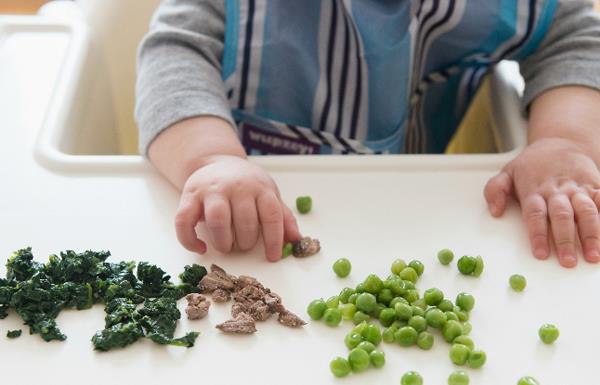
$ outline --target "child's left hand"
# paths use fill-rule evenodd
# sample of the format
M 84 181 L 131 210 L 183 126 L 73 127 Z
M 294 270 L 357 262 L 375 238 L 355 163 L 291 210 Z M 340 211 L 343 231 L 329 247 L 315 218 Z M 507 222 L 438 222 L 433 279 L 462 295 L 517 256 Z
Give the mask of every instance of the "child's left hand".
M 600 172 L 592 157 L 584 147 L 571 140 L 559 138 L 539 139 L 529 145 L 519 156 L 505 166 L 502 171 L 488 182 L 484 192 L 489 210 L 493 216 L 498 217 L 504 214 L 509 196 L 515 196 L 521 205 L 523 219 L 527 227 L 533 255 L 540 259 L 548 259 L 550 252 L 549 239 L 553 238 L 560 264 L 565 267 L 574 267 L 577 263 L 577 245 L 579 241 L 584 257 L 589 262 L 596 263 L 600 261 L 600 224 L 598 207 L 600 206 Z

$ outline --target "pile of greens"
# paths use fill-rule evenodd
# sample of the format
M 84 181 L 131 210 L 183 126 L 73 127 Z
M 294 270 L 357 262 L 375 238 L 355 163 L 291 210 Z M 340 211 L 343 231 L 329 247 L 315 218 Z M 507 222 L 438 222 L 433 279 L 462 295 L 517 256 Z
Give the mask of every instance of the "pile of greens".
M 199 333 L 191 332 L 180 338 L 174 338 L 177 320 L 182 316 L 176 306 L 176 301 L 189 293 L 198 291 L 197 284 L 206 273 L 206 269 L 199 265 L 185 266 L 184 271 L 180 276 L 182 283 L 177 285 L 170 282 L 170 276 L 159 267 L 143 262 L 126 262 L 112 263 L 106 261 L 110 255 L 109 251 L 77 253 L 69 250 L 50 257 L 45 265 L 35 261 L 30 247 L 16 251 L 8 260 L 6 278 L 0 278 L 0 319 L 6 318 L 10 309 L 14 310 L 30 328 L 30 334 L 39 334 L 46 341 L 67 339 L 57 326 L 56 319 L 61 310 L 73 308 L 80 310 L 87 309 L 100 302 L 105 305 L 105 328 L 97 332 L 91 339 L 95 349 L 105 351 L 118 347 L 124 347 L 143 337 L 149 338 L 156 343 L 192 347 Z

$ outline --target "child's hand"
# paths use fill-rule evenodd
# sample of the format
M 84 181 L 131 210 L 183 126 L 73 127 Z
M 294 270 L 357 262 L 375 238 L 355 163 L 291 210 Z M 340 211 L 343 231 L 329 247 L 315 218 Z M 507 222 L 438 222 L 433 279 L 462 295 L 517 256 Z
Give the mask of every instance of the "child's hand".
M 183 187 L 180 203 L 175 220 L 177 236 L 182 245 L 188 250 L 200 253 L 206 252 L 207 247 L 205 241 L 198 239 L 195 230 L 196 223 L 205 222 L 209 238 L 216 249 L 224 254 L 230 252 L 235 244 L 242 250 L 248 250 L 255 246 L 260 232 L 262 232 L 267 260 L 275 261 L 281 258 L 284 240 L 295 241 L 301 237 L 295 218 L 291 211 L 282 201 L 277 187 L 271 177 L 261 168 L 238 156 L 214 156 L 202 167 L 191 174 Z
M 600 172 L 594 161 L 583 147 L 570 140 L 557 138 L 538 140 L 529 145 L 518 157 L 505 166 L 501 172 L 487 183 L 484 194 L 491 214 L 497 217 L 501 216 L 505 210 L 508 197 L 514 194 L 521 204 L 523 219 L 527 227 L 533 255 L 541 260 L 549 257 L 549 239 L 551 234 L 556 248 L 560 264 L 565 267 L 574 267 L 577 263 L 576 245 L 579 239 L 586 260 L 595 263 L 600 261 L 600 244 L 599 240 L 600 226 L 598 206 L 600 205 Z

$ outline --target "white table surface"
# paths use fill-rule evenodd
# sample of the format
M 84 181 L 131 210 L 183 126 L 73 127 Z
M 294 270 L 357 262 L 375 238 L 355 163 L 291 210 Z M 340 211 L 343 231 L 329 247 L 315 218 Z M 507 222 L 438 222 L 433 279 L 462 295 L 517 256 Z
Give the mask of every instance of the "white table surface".
M 554 259 L 544 262 L 532 259 L 517 206 L 513 205 L 499 221 L 488 216 L 481 190 L 493 172 L 472 170 L 412 171 L 389 168 L 384 171 L 305 171 L 299 158 L 297 172 L 273 172 L 287 202 L 292 205 L 295 196 L 309 194 L 315 200 L 312 214 L 297 217 L 304 233 L 320 238 L 324 249 L 319 255 L 304 260 L 288 259 L 276 264 L 265 262 L 259 248 L 246 255 L 221 256 L 211 252 L 201 257 L 186 252 L 176 241 L 172 220 L 178 193 L 154 172 L 127 175 L 54 173 L 37 164 L 31 154 L 66 46 L 58 35 L 20 34 L 0 38 L 0 255 L 7 257 L 14 250 L 31 244 L 39 261 L 63 249 L 110 249 L 115 260 L 145 260 L 158 264 L 176 276 L 186 263 L 218 263 L 234 274 L 251 274 L 282 295 L 288 307 L 307 319 L 304 308 L 311 299 L 337 294 L 345 285 L 354 286 L 370 272 L 386 276 L 390 264 L 396 257 L 421 259 L 427 267 L 419 288 L 438 287 L 453 299 L 461 290 L 473 293 L 478 300 L 472 315 L 474 341 L 488 353 L 488 364 L 481 370 L 469 370 L 472 385 L 513 385 L 521 375 L 533 375 L 544 385 L 597 384 L 597 343 L 600 339 L 600 312 L 596 302 L 600 286 L 600 269 L 582 262 L 575 270 L 562 270 Z M 208 317 L 200 321 L 181 320 L 176 336 L 193 329 L 202 333 L 193 349 L 158 346 L 145 340 L 125 349 L 106 353 L 93 352 L 89 337 L 103 326 L 102 306 L 86 311 L 64 311 L 57 320 L 68 341 L 47 343 L 37 336 L 30 336 L 15 314 L 0 322 L 0 366 L 4 383 L 105 384 L 112 379 L 122 383 L 194 383 L 227 384 L 241 383 L 288 384 L 397 384 L 404 371 L 417 370 L 425 377 L 425 384 L 445 384 L 448 374 L 457 368 L 448 360 L 448 345 L 437 336 L 433 351 L 382 344 L 388 360 L 385 367 L 337 381 L 330 373 L 327 365 L 333 357 L 347 354 L 342 340 L 350 325 L 333 328 L 312 321 L 301 330 L 286 329 L 272 320 L 259 324 L 256 335 L 241 337 L 222 335 L 213 327 L 228 318 L 228 305 L 214 305 Z M 482 254 L 487 266 L 480 279 L 460 276 L 454 267 L 442 267 L 435 259 L 436 250 L 447 246 L 459 254 Z M 559 326 L 562 335 L 554 346 L 541 345 L 537 337 L 537 328 L 548 321 Z M 334 260 L 342 256 L 350 258 L 354 269 L 349 279 L 337 279 L 330 269 Z M 520 295 L 508 289 L 507 278 L 517 272 L 528 276 L 528 288 Z M 7 329 L 24 328 L 23 336 L 12 341 L 4 337 Z

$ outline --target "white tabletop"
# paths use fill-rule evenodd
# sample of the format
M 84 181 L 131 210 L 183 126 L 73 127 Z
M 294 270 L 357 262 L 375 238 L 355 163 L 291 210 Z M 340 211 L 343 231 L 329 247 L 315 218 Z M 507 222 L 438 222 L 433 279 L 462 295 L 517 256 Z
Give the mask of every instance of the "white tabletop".
M 298 217 L 303 233 L 320 238 L 324 249 L 319 255 L 301 261 L 291 258 L 275 264 L 265 262 L 259 248 L 246 255 L 221 256 L 211 252 L 201 257 L 186 252 L 176 241 L 171 219 L 177 204 L 177 192 L 160 177 L 151 171 L 127 175 L 55 173 L 37 164 L 33 157 L 34 145 L 66 46 L 57 35 L 21 34 L 0 37 L 0 176 L 3 181 L 0 193 L 0 255 L 7 256 L 14 250 L 31 244 L 39 261 L 63 249 L 111 249 L 115 260 L 144 260 L 156 263 L 175 276 L 186 263 L 218 263 L 232 273 L 254 275 L 283 297 L 289 309 L 306 318 L 305 307 L 311 299 L 335 295 L 345 286 L 354 286 L 370 272 L 386 276 L 394 258 L 419 259 L 427 266 L 419 288 L 439 287 L 452 299 L 461 291 L 471 292 L 478 299 L 471 319 L 475 344 L 488 353 L 488 363 L 482 370 L 469 370 L 473 384 L 498 385 L 515 384 L 520 375 L 533 375 L 544 385 L 597 382 L 597 354 L 595 342 L 600 340 L 599 317 L 596 295 L 600 288 L 600 270 L 583 262 L 573 270 L 561 269 L 554 259 L 542 263 L 532 258 L 516 204 L 499 221 L 488 216 L 481 190 L 493 171 L 442 167 L 412 171 L 405 169 L 400 158 L 396 169 L 353 171 L 350 167 L 335 171 L 303 170 L 304 159 L 297 159 L 297 171 L 272 173 L 290 206 L 297 195 L 311 195 L 315 201 L 312 214 Z M 159 346 L 145 340 L 125 349 L 106 353 L 93 352 L 89 337 L 103 326 L 102 306 L 86 311 L 63 311 L 57 322 L 68 338 L 66 342 L 45 343 L 39 336 L 30 336 L 14 314 L 0 322 L 0 364 L 4 381 L 25 383 L 104 384 L 115 378 L 121 383 L 195 382 L 217 384 L 250 383 L 281 384 L 398 384 L 403 372 L 417 369 L 429 384 L 444 384 L 449 373 L 457 369 L 448 359 L 448 345 L 437 335 L 433 351 L 382 344 L 388 360 L 385 367 L 337 381 L 328 370 L 330 359 L 348 354 L 342 339 L 351 326 L 346 324 L 334 329 L 313 321 L 300 330 L 286 329 L 274 320 L 258 324 L 258 334 L 236 338 L 219 333 L 214 326 L 228 318 L 228 305 L 214 305 L 208 317 L 201 321 L 181 320 L 176 336 L 193 329 L 202 333 L 193 349 Z M 459 275 L 454 267 L 445 267 L 436 262 L 435 252 L 447 246 L 459 254 L 482 254 L 487 266 L 479 279 Z M 537 327 L 546 322 L 556 323 L 562 336 L 553 346 L 542 345 L 537 338 Z M 348 279 L 337 279 L 330 269 L 334 260 L 343 256 L 352 260 L 354 270 Z M 530 285 L 520 295 L 508 289 L 507 278 L 516 272 L 526 275 Z M 12 341 L 4 337 L 7 329 L 24 328 L 24 336 Z

